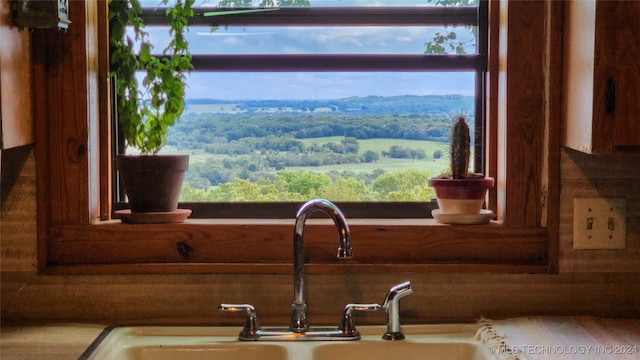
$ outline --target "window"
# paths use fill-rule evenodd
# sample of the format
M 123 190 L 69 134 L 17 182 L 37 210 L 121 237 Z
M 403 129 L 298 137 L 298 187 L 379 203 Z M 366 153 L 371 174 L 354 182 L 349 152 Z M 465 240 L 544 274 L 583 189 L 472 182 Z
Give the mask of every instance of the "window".
M 471 2 L 472 6 L 436 6 L 436 1 L 383 1 L 372 7 L 368 1 L 338 1 L 316 0 L 302 7 L 284 7 L 271 11 L 212 16 L 207 13 L 224 13 L 230 10 L 211 6 L 229 2 L 213 0 L 201 3 L 191 24 L 188 38 L 194 58 L 195 70 L 190 74 L 187 95 L 188 106 L 180 122 L 169 131 L 170 137 L 164 153 L 191 153 L 191 166 L 186 176 L 182 199 L 191 203 L 182 206 L 195 210 L 192 218 L 229 217 L 240 208 L 245 216 L 254 206 L 228 203 L 235 201 L 285 201 L 289 204 L 273 204 L 250 216 L 290 217 L 301 202 L 313 197 L 323 197 L 336 202 L 352 217 L 429 217 L 434 191 L 427 186 L 427 179 L 438 174 L 448 167 L 448 140 L 451 123 L 462 112 L 475 127 L 475 171 L 484 171 L 484 111 L 487 58 L 487 1 Z M 163 8 L 146 7 L 144 19 L 158 55 L 168 41 Z M 293 185 L 302 170 L 316 186 L 298 187 Z M 430 39 L 444 54 L 425 54 Z M 251 185 L 258 197 L 247 197 L 249 192 L 235 189 Z M 117 191 L 116 208 L 123 208 L 124 195 Z M 408 184 L 403 188 L 388 186 L 394 181 Z M 384 212 L 373 201 L 386 201 Z M 441 42 L 448 37 L 452 47 Z M 118 151 L 125 150 L 122 142 Z
M 109 129 L 106 72 L 106 2 L 72 1 L 70 12 L 74 26 L 68 33 L 38 32 L 33 34 L 35 95 L 36 143 L 38 207 L 38 261 L 40 273 L 290 273 L 290 256 L 293 219 L 193 219 L 183 224 L 129 226 L 109 218 L 110 133 Z M 487 158 L 488 172 L 498 178 L 497 191 L 492 200 L 501 222 L 485 226 L 441 226 L 428 219 L 355 219 L 350 222 L 354 247 L 354 259 L 348 263 L 335 264 L 335 228 L 321 219 L 311 221 L 307 228 L 309 273 L 331 274 L 345 271 L 367 273 L 447 271 L 557 272 L 558 256 L 559 132 L 561 55 L 562 2 L 550 1 L 492 1 L 489 6 L 490 21 L 488 81 L 488 146 L 498 149 Z

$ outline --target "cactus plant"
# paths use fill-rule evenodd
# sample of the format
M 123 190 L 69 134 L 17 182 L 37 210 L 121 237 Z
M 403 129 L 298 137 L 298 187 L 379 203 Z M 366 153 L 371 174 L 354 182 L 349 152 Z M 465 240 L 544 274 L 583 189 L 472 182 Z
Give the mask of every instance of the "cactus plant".
M 452 128 L 450 154 L 450 173 L 446 173 L 434 178 L 429 179 L 429 185 L 434 188 L 439 208 L 432 211 L 432 215 L 439 222 L 450 224 L 481 224 L 488 223 L 493 213 L 489 210 L 482 210 L 487 190 L 493 186 L 494 178 L 486 177 L 481 173 L 469 173 L 470 153 L 470 131 L 464 115 L 460 115 Z M 467 215 L 463 217 L 449 215 Z
M 457 121 L 452 128 L 450 156 L 451 160 L 451 177 L 455 179 L 463 179 L 467 178 L 470 158 L 470 132 L 464 116 L 459 116 Z

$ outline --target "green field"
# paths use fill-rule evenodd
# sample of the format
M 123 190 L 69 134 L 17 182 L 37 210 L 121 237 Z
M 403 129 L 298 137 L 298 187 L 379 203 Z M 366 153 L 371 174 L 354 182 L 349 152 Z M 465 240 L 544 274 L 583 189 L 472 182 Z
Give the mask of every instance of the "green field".
M 405 159 L 396 159 L 381 156 L 379 160 L 372 163 L 348 164 L 321 166 L 289 167 L 286 169 L 324 173 L 330 171 L 342 171 L 346 170 L 360 172 L 370 172 L 377 169 L 383 169 L 387 171 L 415 169 L 424 169 L 429 170 L 432 175 L 436 175 L 449 166 L 447 154 L 448 154 L 448 144 L 439 142 L 420 140 L 386 139 L 367 139 L 365 140 L 359 140 L 360 148 L 360 153 L 370 150 L 379 154 L 384 151 L 388 151 L 391 146 L 396 145 L 413 149 L 423 149 L 427 155 L 426 159 L 419 160 Z M 190 154 L 190 163 L 204 162 L 210 159 L 214 159 L 222 160 L 229 155 L 219 155 L 206 153 L 202 150 L 179 150 L 174 147 L 167 146 L 160 152 L 167 154 L 171 153 L 178 154 Z M 322 144 L 331 142 L 338 143 L 344 138 L 341 137 L 323 137 L 319 138 L 300 139 L 306 145 L 312 145 L 313 143 Z M 439 159 L 433 159 L 433 152 L 440 149 L 443 153 L 443 157 Z
M 387 171 L 415 169 L 413 168 L 429 170 L 431 174 L 436 175 L 440 173 L 443 169 L 449 166 L 447 154 L 448 154 L 448 144 L 439 142 L 420 140 L 386 139 L 367 139 L 365 140 L 359 140 L 360 148 L 360 154 L 370 150 L 380 154 L 382 151 L 388 151 L 391 146 L 396 145 L 413 149 L 423 149 L 427 155 L 426 159 L 419 160 L 407 159 L 398 159 L 382 157 L 376 162 L 372 163 L 333 165 L 328 166 L 310 167 L 288 168 L 294 170 L 303 170 L 319 172 L 350 170 L 360 172 L 370 172 L 376 169 L 383 169 Z M 330 142 L 339 143 L 343 137 L 321 137 L 323 138 L 301 139 L 306 146 L 315 143 L 321 144 Z M 440 150 L 444 153 L 442 158 L 435 160 L 432 156 L 435 150 Z

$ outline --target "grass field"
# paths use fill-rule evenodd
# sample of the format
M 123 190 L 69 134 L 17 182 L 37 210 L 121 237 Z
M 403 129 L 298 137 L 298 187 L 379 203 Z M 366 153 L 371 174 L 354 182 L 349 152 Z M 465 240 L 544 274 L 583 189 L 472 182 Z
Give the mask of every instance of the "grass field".
M 448 154 L 448 144 L 439 142 L 420 140 L 386 139 L 368 139 L 364 140 L 359 140 L 360 148 L 360 154 L 370 150 L 379 154 L 384 151 L 388 151 L 391 146 L 396 145 L 412 149 L 423 149 L 428 158 L 420 160 L 387 158 L 381 156 L 379 160 L 372 163 L 334 165 L 314 167 L 293 167 L 288 169 L 295 170 L 304 170 L 318 172 L 326 172 L 335 170 L 339 171 L 348 170 L 359 172 L 370 172 L 376 169 L 383 169 L 387 171 L 415 169 L 424 169 L 429 170 L 432 175 L 436 175 L 449 166 L 447 154 Z M 330 142 L 339 143 L 343 137 L 321 137 L 323 138 L 301 139 L 301 141 L 307 145 L 315 143 L 321 144 Z M 443 157 L 439 159 L 433 159 L 432 154 L 437 150 L 443 151 Z
M 372 163 L 350 164 L 334 165 L 307 167 L 288 167 L 287 169 L 292 170 L 309 171 L 323 173 L 334 170 L 338 171 L 342 171 L 346 170 L 358 172 L 370 172 L 377 169 L 382 169 L 386 171 L 417 169 L 424 169 L 429 170 L 432 175 L 436 175 L 449 166 L 448 159 L 448 144 L 439 142 L 419 140 L 387 139 L 369 139 L 365 140 L 359 140 L 360 148 L 360 153 L 370 150 L 379 154 L 384 151 L 388 151 L 391 146 L 396 145 L 413 149 L 423 149 L 428 158 L 420 160 L 406 159 L 396 159 L 381 156 L 379 160 Z M 213 158 L 222 160 L 229 155 L 208 154 L 202 150 L 181 150 L 171 146 L 167 146 L 160 152 L 166 154 L 189 154 L 191 163 L 203 162 Z M 342 140 L 342 137 L 323 137 L 319 138 L 301 139 L 306 145 L 310 145 L 314 143 L 323 144 L 331 142 L 338 143 Z M 443 157 L 439 159 L 433 159 L 433 152 L 440 149 L 443 153 Z

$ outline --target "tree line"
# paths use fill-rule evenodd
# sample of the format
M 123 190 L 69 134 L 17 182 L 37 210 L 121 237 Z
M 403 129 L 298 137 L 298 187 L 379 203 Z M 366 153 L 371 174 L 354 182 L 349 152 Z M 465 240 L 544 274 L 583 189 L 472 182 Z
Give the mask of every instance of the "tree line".
M 301 142 L 294 142 L 290 151 L 266 150 L 257 151 L 255 147 L 247 146 L 237 148 L 243 151 L 231 154 L 225 151 L 233 147 L 222 146 L 217 154 L 231 156 L 212 157 L 204 161 L 191 164 L 185 180 L 192 188 L 205 189 L 238 179 L 256 182 L 265 179 L 273 180 L 275 172 L 291 167 L 314 167 L 331 165 L 373 163 L 379 160 L 380 154 L 371 150 L 360 153 L 358 140 L 354 138 L 345 138 L 339 143 L 331 142 L 320 144 L 314 143 L 307 147 Z M 401 159 L 424 159 L 428 157 L 422 149 L 412 149 L 395 145 L 391 145 L 388 151 L 382 151 L 381 155 Z M 264 144 L 259 138 L 256 143 Z M 434 153 L 434 158 L 438 155 Z
M 235 180 L 223 183 L 218 186 L 204 189 L 195 187 L 189 182 L 185 182 L 182 189 L 180 201 L 189 202 L 259 201 L 303 201 L 313 198 L 319 197 L 334 201 L 429 201 L 434 198 L 434 190 L 427 185 L 427 181 L 431 176 L 430 171 L 417 169 L 387 172 L 379 169 L 371 173 L 357 173 L 348 171 L 340 172 L 335 171 L 322 174 L 305 171 L 280 170 L 271 178 L 262 177 L 252 180 L 236 178 Z
M 298 146 L 294 143 L 282 143 L 286 140 L 338 136 L 359 139 L 373 139 L 378 138 L 387 139 L 426 140 L 448 142 L 452 119 L 444 115 L 368 115 L 355 116 L 316 114 L 292 114 L 288 113 L 266 114 L 199 114 L 191 113 L 182 117 L 179 123 L 171 128 L 167 144 L 187 149 L 203 149 L 208 146 L 217 146 L 222 143 L 249 138 L 254 139 L 263 138 L 263 143 L 258 145 L 266 148 Z M 274 139 L 280 142 L 274 144 Z

